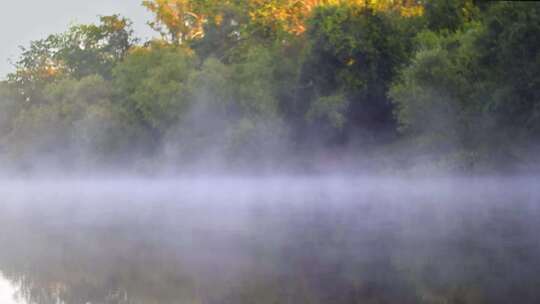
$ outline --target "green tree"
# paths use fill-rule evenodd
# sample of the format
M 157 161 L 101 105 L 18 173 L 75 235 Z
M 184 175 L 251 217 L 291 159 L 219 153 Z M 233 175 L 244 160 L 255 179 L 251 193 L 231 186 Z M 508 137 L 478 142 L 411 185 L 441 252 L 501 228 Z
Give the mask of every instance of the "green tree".
M 158 142 L 167 129 L 178 121 L 189 105 L 185 90 L 186 82 L 197 61 L 192 52 L 184 48 L 171 46 L 157 42 L 147 47 L 135 48 L 113 71 L 113 85 L 115 89 L 115 101 L 121 107 L 126 119 L 146 133 Z
M 121 135 L 120 122 L 110 101 L 111 95 L 110 87 L 100 75 L 90 75 L 79 80 L 73 79 L 65 79 L 46 86 L 44 90 L 43 102 L 19 110 L 14 118 L 9 135 L 10 146 L 8 151 L 19 160 L 31 167 L 40 166 L 40 163 L 57 166 L 58 168 L 75 167 L 86 164 L 90 165 L 100 161 L 102 164 L 111 159 L 120 152 L 117 148 L 124 139 Z
M 110 78 L 112 67 L 123 58 L 136 41 L 133 37 L 130 21 L 117 15 L 99 17 L 101 22 L 97 25 L 75 25 L 64 33 L 51 35 L 44 39 L 31 42 L 29 48 L 22 48 L 22 53 L 19 59 L 15 64 L 15 72 L 8 75 L 8 81 L 16 85 L 25 100 L 39 101 L 40 94 L 45 85 L 63 77 L 79 79 L 88 75 L 98 74 L 107 79 Z
M 540 138 L 536 135 L 540 129 L 540 44 L 536 42 L 540 40 L 540 5 L 536 3 L 500 3 L 491 7 L 484 18 L 485 31 L 478 39 L 477 51 L 480 55 L 479 64 L 485 71 L 482 75 L 488 83 L 486 90 L 490 93 L 490 97 L 484 109 L 496 117 L 496 125 L 507 127 L 511 137 L 519 136 L 526 140 Z
M 88 75 L 97 74 L 102 76 L 110 80 L 112 68 L 123 59 L 130 49 L 137 41 L 133 36 L 133 31 L 131 27 L 131 21 L 118 15 L 100 17 L 100 24 L 96 25 L 94 24 L 74 26 L 67 32 L 63 35 L 61 44 L 58 51 L 55 56 L 57 61 L 62 62 L 68 75 L 77 79 Z
M 8 83 L 4 82 L 0 82 L 0 156 L 6 153 L 9 146 L 9 141 L 8 135 L 10 134 L 14 119 L 21 108 L 21 104 L 18 100 L 16 94 L 13 89 Z
M 413 138 L 421 140 L 425 147 L 441 147 L 443 153 L 456 155 L 470 165 L 478 163 L 493 164 L 513 164 L 531 157 L 526 153 L 536 141 L 539 127 L 539 97 L 538 93 L 540 76 L 539 45 L 530 42 L 540 38 L 538 31 L 540 24 L 540 7 L 536 4 L 514 3 L 500 3 L 490 7 L 483 16 L 483 22 L 470 24 L 455 33 L 443 33 L 425 32 L 420 35 L 418 50 L 410 66 L 403 70 L 399 81 L 394 84 L 390 93 L 397 106 L 397 116 L 403 132 Z
M 399 81 L 395 82 L 390 91 L 390 95 L 396 104 L 396 113 L 400 126 L 400 131 L 413 141 L 418 153 L 428 152 L 433 155 L 450 161 L 449 165 L 461 166 L 460 162 L 468 164 L 475 161 L 478 155 L 478 136 L 483 133 L 482 117 L 479 108 L 484 100 L 477 90 L 483 86 L 483 82 L 479 78 L 477 62 L 478 53 L 476 52 L 474 42 L 482 30 L 482 26 L 472 26 L 466 30 L 460 31 L 453 34 L 438 34 L 428 31 L 418 36 L 418 50 L 411 64 L 402 71 Z
M 361 7 L 343 5 L 337 6 L 322 7 L 316 10 L 310 21 L 307 36 L 309 47 L 306 60 L 304 62 L 300 84 L 301 90 L 299 98 L 305 102 L 305 112 L 318 113 L 323 109 L 329 109 L 328 116 L 339 117 L 339 123 L 334 123 L 339 141 L 344 141 L 359 129 L 380 135 L 391 133 L 396 128 L 392 113 L 393 107 L 387 96 L 388 87 L 398 71 L 408 60 L 412 51 L 414 30 L 411 25 L 416 19 L 407 18 L 388 12 L 379 12 Z M 339 116 L 334 111 L 339 108 Z
M 233 64 L 227 65 L 214 58 L 210 58 L 204 62 L 201 68 L 192 72 L 187 83 L 187 95 L 189 99 L 189 111 L 180 120 L 178 125 L 168 133 L 168 152 L 188 158 L 196 158 L 202 155 L 208 160 L 217 159 L 232 161 L 247 161 L 257 157 L 261 157 L 270 151 L 270 147 L 276 147 L 276 140 L 284 134 L 278 111 L 278 102 L 273 91 L 272 56 L 268 51 L 262 48 L 253 48 L 242 62 Z
M 452 32 L 462 28 L 466 24 L 479 17 L 480 8 L 474 3 L 478 1 L 470 0 L 434 0 L 430 1 L 427 1 L 425 5 L 425 12 L 424 16 L 427 22 L 427 26 L 430 30 L 437 31 L 450 31 Z

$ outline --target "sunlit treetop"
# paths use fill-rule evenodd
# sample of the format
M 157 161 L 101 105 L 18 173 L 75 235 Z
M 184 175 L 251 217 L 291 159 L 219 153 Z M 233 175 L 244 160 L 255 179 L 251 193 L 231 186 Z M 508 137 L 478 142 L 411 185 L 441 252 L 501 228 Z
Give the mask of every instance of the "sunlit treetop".
M 155 15 L 154 21 L 148 23 L 152 28 L 157 31 L 166 39 L 175 44 L 180 44 L 184 42 L 200 38 L 204 35 L 204 24 L 212 10 L 218 6 L 219 1 L 197 0 L 146 0 L 141 3 L 145 7 Z
M 219 25 L 222 19 L 223 7 L 233 8 L 249 17 L 252 28 L 265 28 L 273 32 L 283 32 L 295 35 L 300 35 L 306 31 L 306 22 L 314 9 L 321 6 L 348 5 L 369 9 L 375 11 L 383 11 L 394 12 L 406 17 L 418 16 L 423 14 L 423 6 L 416 0 L 276 0 L 227 0 L 223 1 L 213 0 L 145 0 L 141 3 L 154 14 L 155 18 L 149 25 L 158 32 L 167 40 L 175 44 L 179 44 L 204 37 L 204 25 L 212 18 L 215 24 Z
M 323 6 L 348 5 L 380 12 L 395 12 L 402 16 L 407 17 L 419 16 L 423 14 L 424 8 L 418 1 L 414 0 L 310 0 L 253 0 L 248 2 L 250 3 L 250 17 L 253 22 L 258 23 L 263 26 L 270 27 L 273 31 L 281 30 L 289 34 L 300 35 L 306 31 L 306 21 L 309 17 L 315 8 Z

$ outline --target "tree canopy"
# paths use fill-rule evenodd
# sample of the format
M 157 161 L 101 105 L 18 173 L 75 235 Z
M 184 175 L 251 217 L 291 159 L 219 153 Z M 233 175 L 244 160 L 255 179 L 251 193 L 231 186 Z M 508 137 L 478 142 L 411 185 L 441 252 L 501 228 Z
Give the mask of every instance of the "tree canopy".
M 533 162 L 540 126 L 540 49 L 540 6 L 535 3 L 496 2 L 488 3 L 467 0 L 399 1 L 284 0 L 226 1 L 200 0 L 145 0 L 141 4 L 155 16 L 149 24 L 160 37 L 144 42 L 135 37 L 129 20 L 119 15 L 102 16 L 97 23 L 70 26 L 64 33 L 54 34 L 23 47 L 14 69 L 0 85 L 0 159 L 19 159 L 22 167 L 31 168 L 41 157 L 58 159 L 59 164 L 94 162 L 128 165 L 143 170 L 159 167 L 160 159 L 168 159 L 175 168 L 212 154 L 226 165 L 270 164 L 274 167 L 285 159 L 306 170 L 337 159 L 359 164 L 394 168 L 413 167 L 427 160 L 421 155 L 433 155 L 428 162 L 457 170 L 490 169 L 501 163 L 517 168 Z

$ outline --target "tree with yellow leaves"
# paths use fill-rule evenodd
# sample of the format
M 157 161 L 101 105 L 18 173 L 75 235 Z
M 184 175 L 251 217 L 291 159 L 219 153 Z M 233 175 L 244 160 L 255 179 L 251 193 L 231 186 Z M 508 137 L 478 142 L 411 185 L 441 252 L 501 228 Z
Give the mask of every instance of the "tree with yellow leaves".
M 395 12 L 400 15 L 406 17 L 418 16 L 423 14 L 423 7 L 417 0 L 318 0 L 254 0 L 249 2 L 249 14 L 252 22 L 268 29 L 274 32 L 282 31 L 289 34 L 300 35 L 306 31 L 306 22 L 315 8 L 325 6 L 347 5 L 364 8 L 375 11 L 386 11 Z
M 204 25 L 207 20 L 209 12 L 213 10 L 213 8 L 217 6 L 219 1 L 195 0 L 146 0 L 141 3 L 156 16 L 153 21 L 148 24 L 157 31 L 167 40 L 175 44 L 181 44 L 185 42 L 200 38 L 204 36 Z
M 315 8 L 323 6 L 349 5 L 377 11 L 391 11 L 407 17 L 421 15 L 424 7 L 416 0 L 276 0 L 259 0 L 241 1 L 227 0 L 223 1 L 211 0 L 144 0 L 143 5 L 155 15 L 154 21 L 149 23 L 151 27 L 160 33 L 167 40 L 175 44 L 180 44 L 198 39 L 204 36 L 204 26 L 210 18 L 220 19 L 222 13 L 222 9 L 227 6 L 234 6 L 236 10 L 245 13 L 249 18 L 250 27 L 258 32 L 264 32 L 272 34 L 284 33 L 298 36 L 306 31 L 306 22 Z

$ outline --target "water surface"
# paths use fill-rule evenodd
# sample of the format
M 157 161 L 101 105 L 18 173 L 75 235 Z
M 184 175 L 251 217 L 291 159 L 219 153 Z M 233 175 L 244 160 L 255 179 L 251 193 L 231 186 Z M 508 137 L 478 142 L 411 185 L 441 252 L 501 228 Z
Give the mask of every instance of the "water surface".
M 450 179 L 335 178 L 185 178 L 161 180 L 136 179 L 82 180 L 25 180 L 0 182 L 0 303 L 79 303 L 106 304 L 119 303 L 380 303 L 538 303 L 540 280 L 540 191 L 534 178 L 491 179 L 483 178 Z

